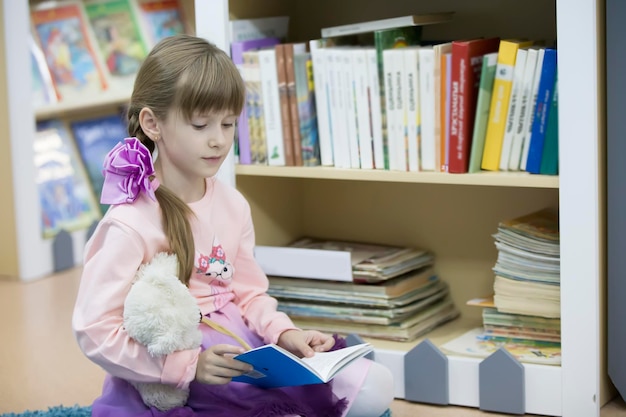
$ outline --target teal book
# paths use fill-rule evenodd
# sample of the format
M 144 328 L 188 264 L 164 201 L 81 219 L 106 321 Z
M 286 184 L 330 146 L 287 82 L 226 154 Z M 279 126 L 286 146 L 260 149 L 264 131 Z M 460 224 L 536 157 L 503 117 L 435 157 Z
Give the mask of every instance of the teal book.
M 489 115 L 491 99 L 495 77 L 498 52 L 483 55 L 483 61 L 480 78 L 479 90 L 477 99 L 474 123 L 472 135 L 472 141 L 468 171 L 470 173 L 480 172 Z
M 554 90 L 546 128 L 544 147 L 542 157 L 539 173 L 543 175 L 558 175 L 558 85 L 558 80 L 555 80 Z
M 410 46 L 417 46 L 421 44 L 422 38 L 422 26 L 410 26 L 408 27 L 380 30 L 374 32 L 374 44 L 377 56 L 380 99 L 383 135 L 384 168 L 389 171 L 388 135 L 387 137 L 387 121 L 385 107 L 385 89 L 383 63 L 383 51 L 389 49 L 400 48 Z
M 350 364 L 371 352 L 374 348 L 368 343 L 364 343 L 328 352 L 318 352 L 311 358 L 300 358 L 286 350 L 274 344 L 265 345 L 248 351 L 235 357 L 235 359 L 245 362 L 254 366 L 254 370 L 249 373 L 233 378 L 233 381 L 246 383 L 266 388 L 307 385 L 325 383 L 329 381 Z

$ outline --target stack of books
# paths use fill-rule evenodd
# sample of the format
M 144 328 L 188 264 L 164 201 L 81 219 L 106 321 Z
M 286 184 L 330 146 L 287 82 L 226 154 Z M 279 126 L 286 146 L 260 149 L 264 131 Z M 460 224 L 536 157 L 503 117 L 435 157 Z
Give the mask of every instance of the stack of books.
M 446 353 L 461 354 L 486 357 L 502 346 L 521 361 L 548 364 L 560 364 L 560 255 L 558 217 L 557 210 L 547 208 L 518 218 L 500 222 L 498 231 L 494 236 L 498 250 L 498 258 L 494 267 L 495 277 L 493 297 L 469 300 L 468 304 L 483 308 L 483 328 L 475 329 L 441 347 Z
M 278 300 L 278 308 L 290 316 L 299 327 L 342 334 L 356 334 L 360 336 L 402 341 L 413 340 L 443 323 L 456 318 L 459 313 L 450 299 L 448 285 L 433 271 L 434 257 L 432 253 L 419 249 L 305 238 L 297 241 L 289 246 L 293 249 L 319 250 L 317 264 L 324 265 L 324 252 L 331 256 L 336 252 L 347 252 L 350 256 L 352 276 L 350 280 L 344 280 L 339 274 L 336 279 L 316 277 L 314 272 L 296 277 L 286 273 L 279 276 L 281 270 L 271 269 L 269 293 Z M 260 264 L 265 266 L 265 261 L 261 258 Z M 309 269 L 302 265 L 303 271 Z
M 495 275 L 494 292 L 494 303 L 499 312 L 555 318 L 560 317 L 560 253 L 558 219 L 558 212 L 554 209 L 545 209 L 519 218 L 501 222 L 498 227 L 498 231 L 494 236 L 499 255 L 494 268 Z

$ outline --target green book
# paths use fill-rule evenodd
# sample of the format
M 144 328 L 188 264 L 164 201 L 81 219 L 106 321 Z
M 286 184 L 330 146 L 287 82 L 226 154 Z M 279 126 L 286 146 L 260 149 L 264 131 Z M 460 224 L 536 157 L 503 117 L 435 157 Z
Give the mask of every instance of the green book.
M 487 127 L 490 109 L 491 97 L 494 83 L 498 53 L 495 52 L 484 55 L 480 78 L 479 90 L 477 100 L 469 164 L 468 171 L 470 173 L 480 172 Z
M 540 169 L 540 174 L 545 175 L 558 175 L 558 86 L 557 88 L 558 81 L 555 79 L 555 85 L 547 122 L 544 145 Z
M 420 45 L 422 36 L 422 26 L 410 26 L 408 27 L 396 28 L 392 29 L 380 30 L 374 32 L 374 43 L 377 55 L 381 108 L 381 113 L 383 136 L 384 169 L 388 170 L 389 166 L 387 129 L 385 105 L 385 95 L 383 63 L 383 50 L 403 47 Z

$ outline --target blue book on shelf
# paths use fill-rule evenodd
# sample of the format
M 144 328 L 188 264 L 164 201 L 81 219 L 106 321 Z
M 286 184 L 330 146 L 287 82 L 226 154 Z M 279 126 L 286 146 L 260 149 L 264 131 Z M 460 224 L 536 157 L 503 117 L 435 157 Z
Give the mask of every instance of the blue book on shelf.
M 114 114 L 109 116 L 99 117 L 85 120 L 75 121 L 70 124 L 73 136 L 93 187 L 94 192 L 99 202 L 104 180 L 102 172 L 105 157 L 110 150 L 119 142 L 128 136 L 127 125 L 122 119 L 120 115 Z M 107 205 L 100 205 L 104 213 L 108 207 Z
M 534 110 L 531 133 L 529 138 L 530 142 L 526 167 L 526 171 L 535 174 L 540 174 L 547 124 L 550 110 L 552 106 L 552 96 L 554 91 L 557 72 L 557 53 L 556 49 L 546 48 L 544 58 L 539 84 L 536 104 Z
M 266 388 L 307 385 L 324 383 L 329 381 L 348 365 L 372 351 L 372 345 L 364 343 L 328 352 L 319 352 L 310 358 L 301 358 L 274 344 L 265 345 L 236 356 L 235 359 L 254 365 L 254 371 L 232 379 L 233 381 L 247 383 Z

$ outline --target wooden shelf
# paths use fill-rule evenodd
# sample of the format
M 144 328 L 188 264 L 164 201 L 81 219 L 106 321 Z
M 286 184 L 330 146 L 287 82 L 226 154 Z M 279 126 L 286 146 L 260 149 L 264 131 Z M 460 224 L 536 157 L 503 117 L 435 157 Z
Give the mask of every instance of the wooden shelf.
M 96 112 L 108 108 L 122 105 L 130 101 L 130 95 L 129 91 L 108 90 L 103 92 L 96 97 L 92 96 L 87 96 L 82 100 L 75 100 L 50 104 L 40 107 L 35 110 L 35 116 L 37 120 L 42 120 L 64 116 L 72 115 L 72 116 L 88 112 Z
M 484 172 L 472 174 L 454 174 L 430 172 L 401 172 L 376 170 L 342 169 L 330 167 L 278 167 L 254 165 L 236 165 L 235 170 L 236 175 L 243 176 L 255 176 L 318 179 L 365 181 L 444 184 L 511 187 L 542 188 L 559 189 L 559 176 L 534 175 L 523 172 Z

